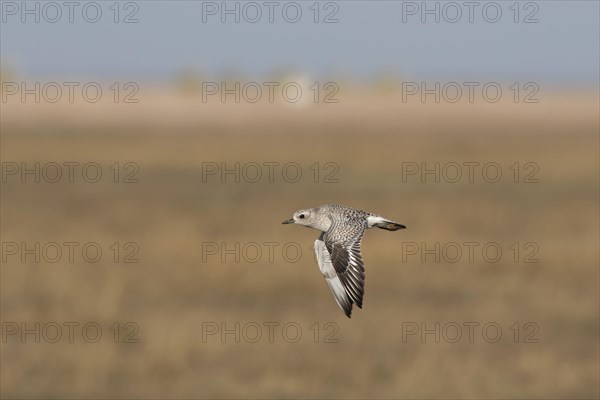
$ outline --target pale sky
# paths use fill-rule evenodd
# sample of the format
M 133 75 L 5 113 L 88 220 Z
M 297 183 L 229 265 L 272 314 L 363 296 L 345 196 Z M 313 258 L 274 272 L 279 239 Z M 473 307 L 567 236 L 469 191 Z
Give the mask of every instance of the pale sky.
M 366 78 L 382 71 L 388 71 L 403 77 L 418 79 L 506 80 L 515 79 L 562 84 L 599 84 L 599 1 L 567 1 L 427 2 L 427 8 L 434 10 L 438 6 L 440 22 L 435 21 L 436 13 L 422 15 L 423 2 L 389 1 L 339 1 L 318 3 L 319 15 L 315 14 L 315 1 L 281 2 L 226 2 L 232 10 L 238 3 L 240 23 L 236 23 L 234 14 L 222 14 L 224 2 L 182 1 L 121 1 L 118 16 L 113 1 L 79 2 L 71 10 L 58 0 L 61 16 L 57 15 L 57 8 L 38 1 L 2 1 L 0 41 L 2 64 L 13 68 L 25 77 L 79 77 L 149 79 L 171 79 L 185 69 L 191 68 L 212 76 L 230 71 L 253 77 L 266 76 L 277 70 L 292 68 L 315 76 L 339 73 L 351 77 Z M 286 22 L 295 18 L 298 5 L 302 15 L 296 23 Z M 97 4 L 102 12 L 97 23 L 86 22 L 96 18 Z M 123 19 L 130 14 L 138 23 L 123 23 Z M 338 23 L 322 23 L 329 14 Z M 35 12 L 28 14 L 23 11 L 23 3 Z M 257 19 L 257 8 L 263 14 Z M 69 10 L 74 22 L 69 22 Z

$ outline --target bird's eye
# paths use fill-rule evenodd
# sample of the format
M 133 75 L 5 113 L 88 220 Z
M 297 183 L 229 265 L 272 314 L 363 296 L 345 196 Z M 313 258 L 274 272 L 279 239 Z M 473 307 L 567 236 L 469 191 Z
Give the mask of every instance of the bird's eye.
M 302 219 L 306 216 L 304 214 L 300 214 L 299 217 L 301 219 Z

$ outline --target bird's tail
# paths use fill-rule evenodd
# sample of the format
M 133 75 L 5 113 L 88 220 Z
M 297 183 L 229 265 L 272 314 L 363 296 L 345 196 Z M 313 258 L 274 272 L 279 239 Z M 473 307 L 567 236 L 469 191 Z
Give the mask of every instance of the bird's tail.
M 375 227 L 391 231 L 394 231 L 407 228 L 406 226 L 379 216 L 368 217 L 369 227 Z

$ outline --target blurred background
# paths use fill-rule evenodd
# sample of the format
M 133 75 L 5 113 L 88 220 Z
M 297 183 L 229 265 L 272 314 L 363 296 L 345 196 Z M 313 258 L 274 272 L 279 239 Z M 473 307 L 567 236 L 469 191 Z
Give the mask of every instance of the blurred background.
M 1 307 L 0 394 L 5 398 L 468 398 L 472 399 L 599 398 L 599 369 L 599 4 L 585 1 L 475 2 L 470 6 L 452 2 L 243 2 L 159 1 L 54 3 L 1 1 L 1 63 Z M 378 213 L 408 226 L 402 232 L 369 231 L 362 242 L 366 271 L 365 305 L 348 319 L 340 312 L 317 266 L 311 247 L 318 232 L 280 223 L 298 209 L 338 203 Z

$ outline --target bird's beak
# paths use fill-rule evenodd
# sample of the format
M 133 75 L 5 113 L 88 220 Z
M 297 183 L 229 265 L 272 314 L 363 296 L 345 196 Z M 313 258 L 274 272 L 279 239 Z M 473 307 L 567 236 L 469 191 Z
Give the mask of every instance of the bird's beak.
M 287 220 L 286 220 L 281 223 L 283 224 L 292 224 L 294 223 L 294 219 L 292 218 Z

